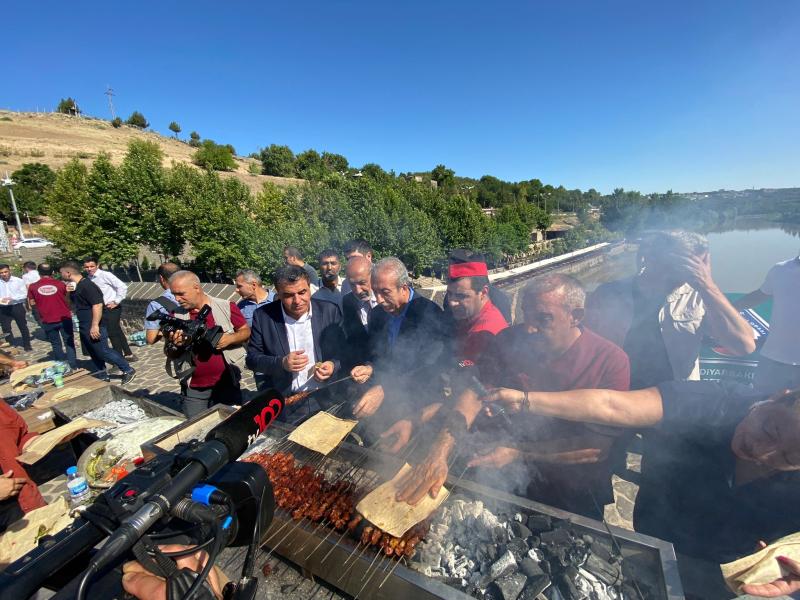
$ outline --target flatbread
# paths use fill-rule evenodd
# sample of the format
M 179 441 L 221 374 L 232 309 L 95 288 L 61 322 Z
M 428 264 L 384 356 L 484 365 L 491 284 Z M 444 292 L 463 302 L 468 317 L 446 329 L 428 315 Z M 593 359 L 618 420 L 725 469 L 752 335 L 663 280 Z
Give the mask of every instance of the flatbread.
M 736 593 L 742 593 L 741 587 L 746 584 L 765 584 L 786 576 L 788 574 L 777 560 L 777 556 L 784 556 L 800 562 L 800 532 L 781 538 L 760 551 L 732 562 L 720 565 L 723 576 L 730 589 Z
M 336 448 L 357 424 L 355 420 L 340 419 L 326 412 L 318 412 L 295 429 L 289 436 L 289 440 L 321 454 L 326 455 Z
M 30 465 L 35 463 L 42 459 L 57 445 L 74 434 L 87 429 L 112 425 L 104 421 L 89 419 L 83 417 L 79 417 L 71 422 L 35 437 L 26 445 L 24 452 L 17 457 L 18 462 Z
M 6 532 L 0 535 L 0 568 L 4 567 L 25 555 L 36 547 L 39 539 L 45 535 L 54 535 L 69 526 L 73 521 L 69 514 L 69 507 L 64 497 L 60 497 L 52 503 L 29 512 L 20 520 L 10 525 Z
M 444 501 L 450 492 L 443 486 L 435 498 L 431 498 L 427 493 L 417 506 L 412 506 L 405 502 L 398 502 L 395 498 L 398 488 L 397 484 L 412 468 L 406 463 L 398 472 L 393 479 L 381 485 L 359 502 L 356 509 L 363 517 L 377 527 L 395 537 L 401 537 L 415 525 L 429 517 Z
M 52 394 L 45 400 L 40 399 L 34 402 L 33 406 L 40 408 L 46 408 L 61 402 L 67 400 L 83 395 L 92 391 L 95 391 L 91 388 L 81 387 L 65 387 Z
M 10 374 L 9 379 L 10 383 L 15 387 L 22 383 L 25 378 L 29 376 L 38 376 L 47 368 L 54 366 L 57 362 L 53 361 L 46 361 L 38 363 L 19 369 L 15 370 Z

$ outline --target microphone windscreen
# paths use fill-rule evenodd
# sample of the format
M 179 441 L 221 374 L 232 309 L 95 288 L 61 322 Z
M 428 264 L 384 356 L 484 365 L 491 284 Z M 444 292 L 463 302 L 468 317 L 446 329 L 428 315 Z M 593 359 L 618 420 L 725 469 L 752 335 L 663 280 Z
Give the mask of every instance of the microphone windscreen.
M 211 430 L 206 437 L 206 441 L 216 440 L 222 442 L 227 448 L 230 460 L 234 460 L 241 456 L 250 444 L 278 417 L 284 406 L 284 398 L 276 389 L 270 389 L 260 393 Z

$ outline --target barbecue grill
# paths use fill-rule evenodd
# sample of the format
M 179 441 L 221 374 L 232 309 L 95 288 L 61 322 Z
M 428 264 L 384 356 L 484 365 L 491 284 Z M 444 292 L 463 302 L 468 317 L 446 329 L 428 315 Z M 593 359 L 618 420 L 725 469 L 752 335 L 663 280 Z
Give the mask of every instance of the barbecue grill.
M 293 562 L 306 572 L 357 598 L 393 598 L 412 597 L 416 600 L 472 598 L 457 583 L 427 576 L 411 568 L 406 559 L 388 558 L 373 547 L 362 545 L 346 531 L 341 533 L 318 523 L 305 520 L 295 521 L 287 511 L 277 509 L 271 528 L 263 535 L 262 542 L 269 551 Z M 614 527 L 580 516 L 451 476 L 445 484 L 452 494 L 441 510 L 456 496 L 482 501 L 487 508 L 497 514 L 543 515 L 562 523 L 577 535 L 589 536 L 621 555 L 623 578 L 632 584 L 642 599 L 680 600 L 684 597 L 672 544 L 651 537 Z M 333 482 L 345 472 L 352 482 L 373 484 L 392 477 L 402 465 L 402 459 L 348 443 L 342 444 L 326 458 L 285 440 L 293 427 L 275 423 L 248 451 L 243 458 L 261 452 L 291 452 L 298 463 L 312 466 Z

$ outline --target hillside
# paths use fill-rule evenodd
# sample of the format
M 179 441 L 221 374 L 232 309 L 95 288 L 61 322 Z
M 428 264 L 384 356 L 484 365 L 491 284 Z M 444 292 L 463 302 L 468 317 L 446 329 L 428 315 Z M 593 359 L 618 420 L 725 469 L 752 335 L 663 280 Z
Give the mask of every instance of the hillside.
M 149 131 L 144 131 L 125 125 L 115 129 L 108 121 L 92 118 L 74 117 L 57 113 L 25 113 L 9 111 L 0 111 L 0 175 L 17 170 L 23 163 L 42 162 L 54 169 L 61 167 L 75 156 L 89 165 L 99 152 L 107 152 L 115 164 L 121 162 L 130 140 L 141 139 L 156 142 L 161 148 L 165 157 L 165 166 L 173 162 L 190 164 L 195 149 L 184 142 Z M 259 162 L 251 158 L 236 157 L 237 171 L 221 175 L 237 177 L 254 192 L 260 190 L 263 183 L 269 181 L 283 187 L 304 183 L 300 179 L 253 175 L 248 172 L 248 165 Z M 216 140 L 224 144 L 227 140 Z

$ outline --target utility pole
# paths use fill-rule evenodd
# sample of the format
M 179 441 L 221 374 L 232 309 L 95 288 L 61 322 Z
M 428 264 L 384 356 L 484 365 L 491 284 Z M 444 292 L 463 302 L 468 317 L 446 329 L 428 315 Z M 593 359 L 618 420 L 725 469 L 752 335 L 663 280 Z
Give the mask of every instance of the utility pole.
M 109 107 L 111 114 L 112 120 L 116 118 L 113 103 L 113 97 L 115 94 L 112 88 L 108 84 L 105 94 L 108 98 Z
M 0 181 L 3 187 L 7 187 L 9 192 L 13 214 L 15 218 L 16 226 L 20 236 L 20 240 L 24 240 L 25 236 L 23 231 L 12 188 L 14 182 L 10 178 L 6 171 L 6 178 Z

